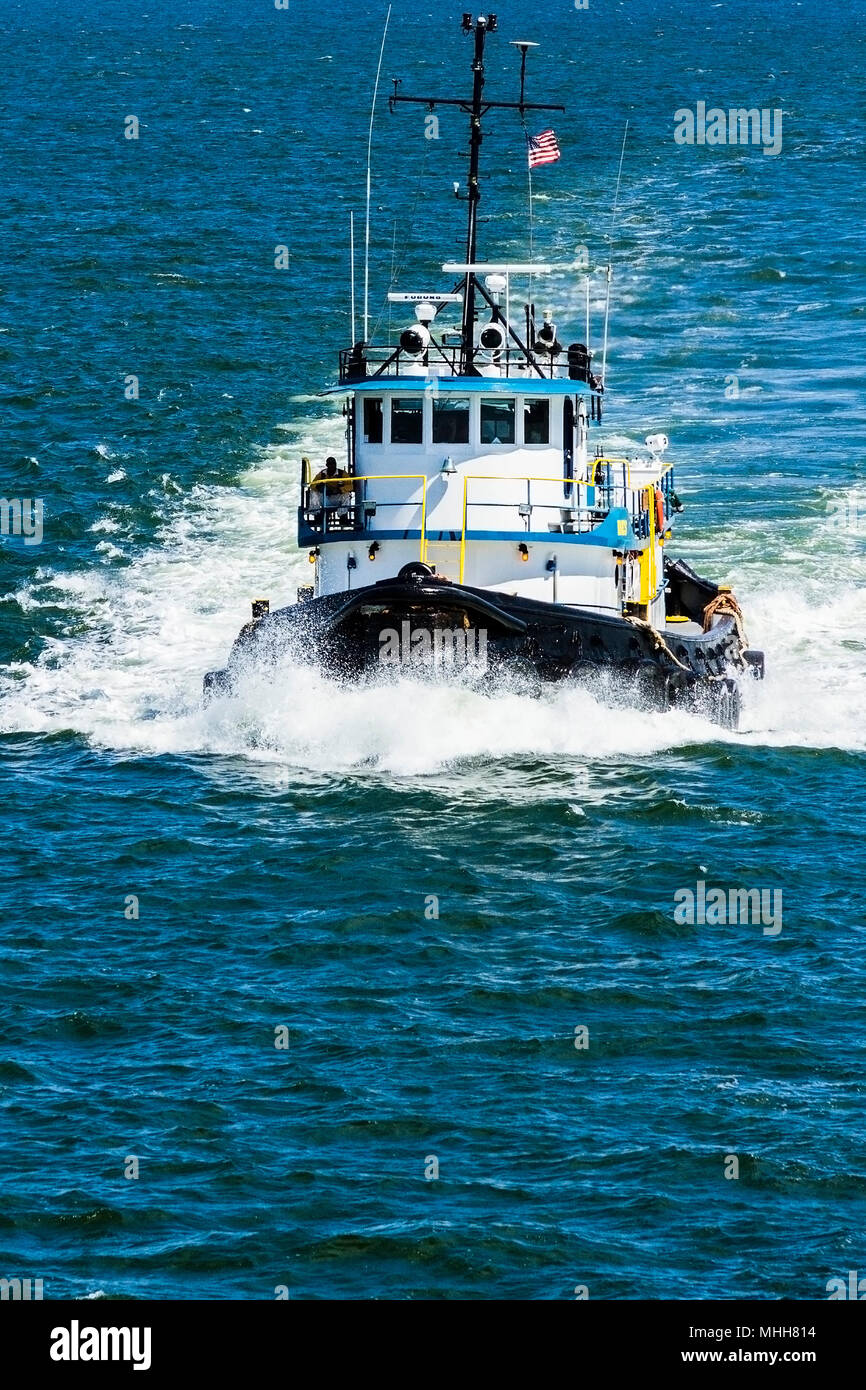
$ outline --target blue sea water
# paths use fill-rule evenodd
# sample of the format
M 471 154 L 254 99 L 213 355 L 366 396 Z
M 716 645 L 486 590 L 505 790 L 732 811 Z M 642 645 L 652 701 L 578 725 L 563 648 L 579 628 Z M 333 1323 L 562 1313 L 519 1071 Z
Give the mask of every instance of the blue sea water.
M 535 99 L 568 104 L 554 119 L 564 158 L 535 176 L 534 251 L 560 265 L 583 245 L 604 262 L 624 123 L 630 121 L 617 228 L 605 445 L 622 449 L 666 429 L 685 505 L 675 547 L 700 570 L 734 585 L 768 669 L 732 735 L 691 716 L 615 709 L 576 689 L 494 694 L 410 683 L 351 691 L 298 668 L 203 710 L 201 673 L 221 664 L 254 596 L 287 603 L 310 571 L 292 536 L 299 461 L 341 444 L 340 408 L 320 396 L 349 337 L 348 213 L 362 226 L 367 122 L 386 5 L 150 0 L 147 5 L 2 0 L 0 344 L 1 495 L 45 499 L 43 544 L 0 539 L 0 825 L 0 1276 L 44 1278 L 46 1297 L 227 1298 L 458 1298 L 618 1298 L 824 1298 L 827 1279 L 866 1267 L 864 730 L 866 470 L 864 463 L 864 11 L 854 3 L 640 0 L 502 1 L 490 50 L 489 93 L 513 98 L 516 37 L 538 39 L 529 74 Z M 389 284 L 409 288 L 461 253 L 464 122 L 443 109 L 439 141 L 424 140 L 424 110 L 381 104 L 374 137 L 372 316 L 385 332 Z M 467 91 L 469 54 L 456 7 L 394 1 L 383 72 L 411 90 Z M 484 253 L 527 256 L 526 174 L 520 125 L 498 113 L 485 142 Z M 698 103 L 783 110 L 783 150 L 676 145 L 673 112 Z M 677 924 L 675 894 L 699 883 L 783 892 L 784 926 Z M 582 276 L 559 270 L 545 286 L 559 323 L 582 328 Z

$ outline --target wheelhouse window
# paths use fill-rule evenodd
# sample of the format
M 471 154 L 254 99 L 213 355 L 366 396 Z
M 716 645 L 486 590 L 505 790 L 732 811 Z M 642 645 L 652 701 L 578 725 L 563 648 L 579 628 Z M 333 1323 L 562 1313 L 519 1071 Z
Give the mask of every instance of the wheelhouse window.
M 365 396 L 363 402 L 363 443 L 368 444 L 381 444 L 383 440 L 383 402 L 381 398 L 373 398 Z
M 481 401 L 481 444 L 513 444 L 515 440 L 515 407 L 513 399 L 502 401 L 490 399 Z
M 391 444 L 423 444 L 423 397 L 413 397 L 411 398 L 391 398 Z
M 470 402 L 468 398 L 450 398 L 444 397 L 433 400 L 433 414 L 432 435 L 433 443 L 442 444 L 465 444 L 469 442 L 470 434 Z
M 547 445 L 550 441 L 550 404 L 548 399 L 526 399 L 524 405 L 524 444 L 529 445 Z

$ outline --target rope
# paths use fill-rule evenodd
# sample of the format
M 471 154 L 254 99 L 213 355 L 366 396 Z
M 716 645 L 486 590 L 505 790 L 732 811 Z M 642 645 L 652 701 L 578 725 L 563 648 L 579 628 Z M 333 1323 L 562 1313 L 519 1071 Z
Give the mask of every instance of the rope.
M 705 607 L 703 613 L 703 631 L 708 632 L 718 616 L 731 615 L 734 619 L 737 632 L 743 647 L 748 647 L 748 640 L 745 631 L 743 613 L 733 594 L 726 590 L 717 594 Z
M 741 608 L 731 592 L 724 592 L 719 594 L 704 608 L 703 631 L 708 633 L 715 617 L 722 615 L 734 616 L 737 633 L 744 647 L 748 646 Z M 649 621 L 624 613 L 625 620 L 651 637 L 654 651 L 664 653 L 679 669 L 694 675 L 692 668 L 685 664 L 673 653 L 665 640 Z M 723 677 L 711 677 L 711 679 L 723 679 Z
M 692 668 L 682 662 L 671 650 L 665 640 L 649 621 L 624 613 L 625 620 L 646 633 L 652 638 L 654 650 L 664 652 L 678 668 L 690 674 L 694 674 Z

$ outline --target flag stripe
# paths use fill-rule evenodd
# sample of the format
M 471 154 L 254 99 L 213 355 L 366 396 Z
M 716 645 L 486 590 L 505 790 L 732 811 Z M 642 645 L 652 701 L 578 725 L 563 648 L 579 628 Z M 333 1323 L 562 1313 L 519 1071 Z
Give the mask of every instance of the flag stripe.
M 561 153 L 555 133 L 552 129 L 548 129 L 537 136 L 528 138 L 528 156 L 530 169 L 538 166 L 555 162 L 561 158 Z

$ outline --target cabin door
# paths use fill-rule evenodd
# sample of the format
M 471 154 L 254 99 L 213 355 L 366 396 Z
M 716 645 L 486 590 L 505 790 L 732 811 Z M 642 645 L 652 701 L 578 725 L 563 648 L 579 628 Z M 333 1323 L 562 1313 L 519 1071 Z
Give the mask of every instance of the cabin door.
M 566 499 L 571 499 L 573 490 L 574 470 L 574 425 L 575 415 L 572 397 L 566 397 L 563 408 L 563 459 L 564 481 L 564 495 Z

